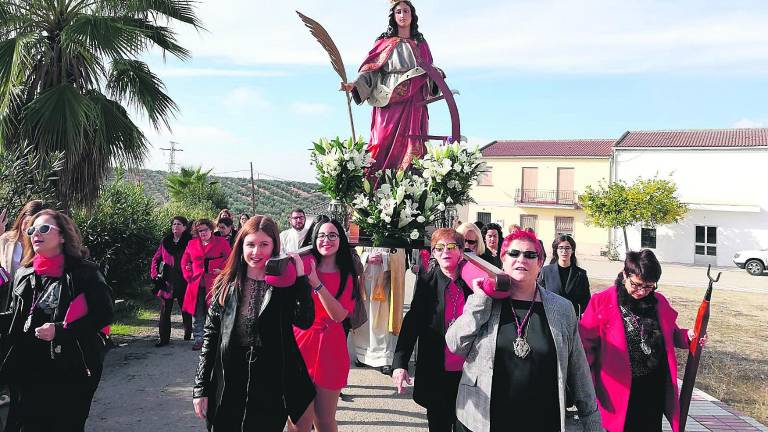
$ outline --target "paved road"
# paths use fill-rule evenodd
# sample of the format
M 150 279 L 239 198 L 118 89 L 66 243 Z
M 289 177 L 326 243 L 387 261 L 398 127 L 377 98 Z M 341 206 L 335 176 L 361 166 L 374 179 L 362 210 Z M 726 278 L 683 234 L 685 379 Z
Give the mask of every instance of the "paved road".
M 194 415 L 191 400 L 191 385 L 197 362 L 197 352 L 191 351 L 191 343 L 179 341 L 162 348 L 154 348 L 153 340 L 141 339 L 110 351 L 106 360 L 104 377 L 94 400 L 86 430 L 90 432 L 126 432 L 149 431 L 173 432 L 188 431 L 205 431 L 205 426 Z M 349 380 L 349 386 L 344 390 L 345 400 L 340 402 L 337 416 L 340 431 L 402 431 L 427 431 L 426 416 L 424 410 L 413 402 L 410 394 L 396 395 L 389 378 L 376 370 L 353 368 Z
M 751 276 L 746 271 L 733 267 L 718 267 L 712 269 L 713 276 L 722 271 L 721 278 L 717 285 L 718 290 L 726 290 L 747 292 L 768 293 L 768 276 Z M 707 267 L 682 264 L 661 263 L 663 272 L 660 284 L 702 288 L 706 287 L 708 280 L 706 275 Z M 610 261 L 603 257 L 585 256 L 579 258 L 579 266 L 586 269 L 589 277 L 593 279 L 614 280 L 616 276 L 623 268 L 623 262 Z

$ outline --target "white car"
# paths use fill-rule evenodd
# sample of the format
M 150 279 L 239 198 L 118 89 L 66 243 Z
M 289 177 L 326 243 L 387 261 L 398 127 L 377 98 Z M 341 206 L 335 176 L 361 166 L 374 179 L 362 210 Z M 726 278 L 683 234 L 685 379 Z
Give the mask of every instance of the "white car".
M 754 276 L 762 275 L 768 265 L 768 249 L 763 249 L 761 250 L 750 250 L 740 251 L 735 254 L 733 258 L 733 261 L 739 268 L 744 269 L 750 274 Z

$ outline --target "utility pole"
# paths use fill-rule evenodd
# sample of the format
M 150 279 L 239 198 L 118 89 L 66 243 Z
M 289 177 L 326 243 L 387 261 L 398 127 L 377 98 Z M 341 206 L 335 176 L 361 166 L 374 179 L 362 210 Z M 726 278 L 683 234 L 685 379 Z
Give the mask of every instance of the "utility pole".
M 169 158 L 168 167 L 169 173 L 175 172 L 176 162 L 175 153 L 185 151 L 176 147 L 180 143 L 173 141 L 169 141 L 170 145 L 170 148 L 161 148 L 161 150 L 169 151 Z
M 253 168 L 253 164 L 254 163 L 250 162 L 251 181 L 252 189 L 252 213 L 250 214 L 255 215 L 256 213 L 255 190 L 254 173 Z

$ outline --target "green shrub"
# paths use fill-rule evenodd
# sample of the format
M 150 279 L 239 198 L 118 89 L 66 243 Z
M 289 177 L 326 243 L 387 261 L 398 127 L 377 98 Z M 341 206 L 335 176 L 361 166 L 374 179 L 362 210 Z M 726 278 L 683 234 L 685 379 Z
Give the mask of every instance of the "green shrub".
M 156 203 L 146 195 L 142 185 L 124 180 L 123 173 L 119 169 L 114 180 L 103 187 L 95 207 L 73 212 L 74 219 L 81 231 L 85 246 L 89 249 L 91 258 L 98 263 L 117 296 L 135 296 L 148 276 L 150 262 L 160 240 L 163 229 L 167 223 L 161 223 L 157 215 Z

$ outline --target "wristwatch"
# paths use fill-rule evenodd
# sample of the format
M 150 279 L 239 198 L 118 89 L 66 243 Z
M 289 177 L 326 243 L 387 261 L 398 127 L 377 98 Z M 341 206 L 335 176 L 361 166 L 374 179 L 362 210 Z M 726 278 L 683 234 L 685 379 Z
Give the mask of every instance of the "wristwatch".
M 318 293 L 324 286 L 321 281 L 321 283 L 316 287 L 312 288 L 314 294 L 318 294 Z

